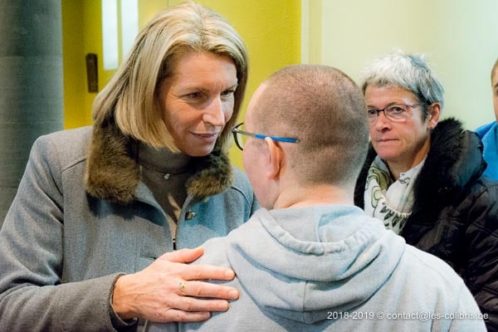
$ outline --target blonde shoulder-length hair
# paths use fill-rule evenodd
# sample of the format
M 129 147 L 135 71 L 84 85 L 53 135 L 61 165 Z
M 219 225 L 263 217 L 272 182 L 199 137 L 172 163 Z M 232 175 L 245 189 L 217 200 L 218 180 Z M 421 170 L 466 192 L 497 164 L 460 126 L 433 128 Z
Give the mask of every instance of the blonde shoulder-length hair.
M 244 94 L 247 80 L 248 66 L 247 50 L 241 38 L 232 26 L 222 17 L 214 11 L 192 2 L 187 2 L 159 13 L 138 35 L 127 59 L 119 68 L 111 80 L 97 96 L 93 106 L 93 115 L 96 126 L 114 118 L 115 123 L 123 133 L 155 147 L 166 147 L 177 152 L 170 134 L 162 119 L 159 98 L 158 88 L 163 80 L 171 76 L 176 58 L 189 51 L 208 52 L 229 57 L 233 60 L 237 70 L 238 86 L 235 92 L 233 114 L 220 136 L 218 144 L 224 147 L 237 118 Z

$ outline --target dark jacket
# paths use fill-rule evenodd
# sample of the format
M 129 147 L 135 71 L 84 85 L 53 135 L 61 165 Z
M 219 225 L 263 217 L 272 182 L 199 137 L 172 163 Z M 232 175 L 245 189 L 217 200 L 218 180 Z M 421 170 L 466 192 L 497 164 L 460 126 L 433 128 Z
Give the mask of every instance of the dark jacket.
M 498 331 L 498 183 L 488 181 L 482 175 L 486 165 L 482 157 L 482 145 L 479 139 L 474 133 L 464 130 L 460 122 L 453 119 L 448 119 L 438 124 L 431 136 L 431 147 L 425 162 L 414 185 L 414 203 L 412 212 L 401 234 L 408 243 L 437 256 L 449 263 L 462 277 L 473 294 L 483 314 L 489 315 L 486 324 L 490 331 Z M 363 208 L 365 184 L 369 168 L 376 155 L 374 149 L 370 147 L 367 159 L 360 174 L 355 191 L 355 203 Z

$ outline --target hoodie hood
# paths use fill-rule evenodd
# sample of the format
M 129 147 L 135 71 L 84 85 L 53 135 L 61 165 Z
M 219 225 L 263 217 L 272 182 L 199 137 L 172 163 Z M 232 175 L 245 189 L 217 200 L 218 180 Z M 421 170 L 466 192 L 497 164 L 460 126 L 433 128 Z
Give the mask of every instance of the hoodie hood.
M 405 244 L 403 239 L 386 230 L 381 222 L 368 216 L 359 208 L 352 206 L 329 205 L 327 206 L 273 210 L 260 209 L 253 216 L 251 221 L 232 232 L 229 238 L 227 256 L 242 286 L 256 303 L 270 313 L 309 324 L 326 319 L 330 311 L 345 311 L 361 305 L 380 289 L 394 270 L 404 252 Z

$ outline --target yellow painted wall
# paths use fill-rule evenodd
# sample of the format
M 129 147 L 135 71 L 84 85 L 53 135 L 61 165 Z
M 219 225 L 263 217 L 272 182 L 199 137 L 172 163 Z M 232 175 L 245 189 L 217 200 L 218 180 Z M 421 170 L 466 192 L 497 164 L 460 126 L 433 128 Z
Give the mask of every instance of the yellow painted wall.
M 286 65 L 300 63 L 301 59 L 301 0 L 200 0 L 198 2 L 217 11 L 233 24 L 244 40 L 248 48 L 250 60 L 248 88 L 243 106 L 243 112 L 250 97 L 258 85 L 271 73 Z M 98 53 L 99 69 L 99 90 L 112 77 L 113 71 L 104 71 L 102 63 L 102 42 L 101 31 L 100 0 L 62 0 L 63 20 L 64 83 L 65 128 L 71 128 L 91 124 L 91 107 L 95 94 L 86 92 L 86 72 L 84 59 L 86 52 Z M 159 10 L 180 2 L 175 0 L 140 0 L 139 5 L 139 23 L 141 27 Z M 230 153 L 235 165 L 242 166 L 240 153 L 234 146 Z M 239 119 L 243 121 L 243 114 Z
M 79 126 L 89 122 L 88 115 L 88 111 L 84 109 L 86 85 L 84 50 L 82 41 L 84 37 L 83 32 L 83 24 L 84 18 L 81 14 L 83 0 L 62 0 L 63 22 L 63 44 L 64 96 L 64 127 L 70 128 Z
M 90 93 L 87 89 L 87 78 L 85 58 L 86 54 L 91 53 L 97 54 L 99 63 L 98 67 L 99 89 L 107 82 L 114 72 L 103 70 L 102 53 L 102 38 L 101 7 L 100 0 L 62 0 L 63 40 L 64 116 L 64 124 L 65 128 L 73 128 L 92 124 L 91 109 L 96 93 Z
M 303 0 L 303 13 L 307 14 L 303 28 L 303 45 L 308 45 L 303 51 L 303 62 L 328 64 L 342 69 L 354 79 L 359 81 L 363 67 L 374 58 L 399 48 L 409 52 L 427 54 L 430 63 L 442 81 L 446 91 L 446 105 L 442 116 L 453 116 L 463 121 L 466 128 L 473 129 L 479 125 L 494 120 L 491 100 L 490 75 L 491 67 L 498 55 L 498 0 L 467 1 L 463 0 L 377 0 L 373 1 L 359 0 Z

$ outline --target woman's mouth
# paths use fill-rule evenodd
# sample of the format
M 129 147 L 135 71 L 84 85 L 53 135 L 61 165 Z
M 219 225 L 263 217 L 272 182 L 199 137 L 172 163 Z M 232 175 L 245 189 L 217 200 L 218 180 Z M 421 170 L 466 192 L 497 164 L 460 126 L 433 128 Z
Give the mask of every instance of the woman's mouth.
M 216 133 L 192 133 L 195 137 L 207 143 L 212 143 L 216 141 L 219 135 L 219 132 L 214 132 Z

